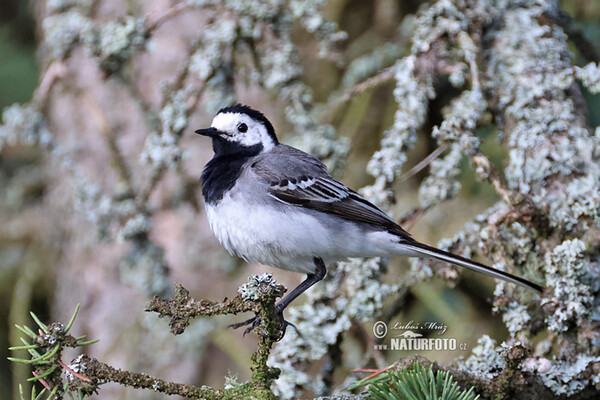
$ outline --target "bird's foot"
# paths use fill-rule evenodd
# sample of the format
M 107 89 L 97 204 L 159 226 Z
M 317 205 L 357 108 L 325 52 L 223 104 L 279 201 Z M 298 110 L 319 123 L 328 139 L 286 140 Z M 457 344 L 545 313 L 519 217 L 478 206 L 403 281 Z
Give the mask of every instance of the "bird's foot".
M 247 326 L 243 334 L 243 336 L 255 329 L 256 327 L 260 327 L 262 319 L 259 315 L 255 315 L 255 316 L 247 320 L 229 325 L 228 328 L 237 329 L 244 326 Z M 277 331 L 277 335 L 272 339 L 275 341 L 280 341 L 285 335 L 286 330 L 288 326 L 292 326 L 299 333 L 297 327 L 293 324 L 284 319 L 283 314 L 283 310 L 277 310 L 276 308 L 276 313 L 279 318 L 279 326 Z M 262 328 L 262 335 L 267 336 L 268 334 L 264 326 Z
M 228 325 L 228 329 L 229 328 L 237 329 L 244 326 L 249 325 L 245 330 L 243 334 L 243 336 L 244 336 L 251 331 L 258 325 L 260 325 L 261 318 L 257 315 L 255 315 L 255 316 L 247 320 L 241 322 Z

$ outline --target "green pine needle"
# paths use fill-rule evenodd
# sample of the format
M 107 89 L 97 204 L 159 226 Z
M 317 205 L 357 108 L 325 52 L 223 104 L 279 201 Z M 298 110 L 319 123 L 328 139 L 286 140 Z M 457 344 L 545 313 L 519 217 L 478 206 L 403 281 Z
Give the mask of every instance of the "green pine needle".
M 43 331 L 43 332 L 47 334 L 49 333 L 49 329 L 48 328 L 36 315 L 36 314 L 30 311 L 30 314 L 31 316 L 38 325 Z
M 55 386 L 54 388 L 47 398 L 47 400 L 54 400 L 56 397 L 56 393 L 58 392 L 59 386 Z
M 32 390 L 31 399 L 34 400 L 42 400 L 42 397 L 45 393 L 46 392 L 46 388 L 43 388 L 40 392 L 40 393 L 36 395 L 36 391 L 35 386 L 32 386 Z
M 38 347 L 37 345 L 33 344 L 27 344 L 29 345 L 17 346 L 9 347 L 9 350 L 13 351 L 18 350 L 30 349 L 34 349 Z
M 46 390 L 44 387 L 39 393 L 36 393 L 36 389 L 35 386 L 32 386 L 30 399 L 33 400 L 42 400 L 42 396 L 45 394 Z M 19 399 L 21 400 L 25 400 L 25 396 L 23 388 L 21 384 L 19 384 Z M 54 399 L 54 397 L 55 391 L 54 394 L 51 393 L 47 400 Z
M 57 344 L 53 349 L 53 350 L 44 354 L 41 358 L 43 360 L 47 360 L 54 356 L 58 351 L 60 348 L 60 344 Z
M 28 352 L 35 358 L 38 358 L 42 356 L 37 351 L 37 350 L 33 348 L 29 349 L 28 348 Z M 21 337 L 20 339 L 23 344 L 26 345 L 31 345 L 25 339 Z
M 25 325 L 21 326 L 15 324 L 15 327 L 28 336 L 32 338 L 36 338 L 38 336 L 26 326 Z
M 92 340 L 83 342 L 79 342 L 78 341 L 77 346 L 85 346 L 99 342 L 99 339 L 94 339 L 96 340 Z
M 479 395 L 475 395 L 473 387 L 466 391 L 461 389 L 448 371 L 438 371 L 434 374 L 432 366 L 426 369 L 418 363 L 415 363 L 412 369 L 405 368 L 401 371 L 382 374 L 384 379 L 379 378 L 368 382 L 370 399 L 375 400 L 475 400 L 479 399 Z
M 41 358 L 29 359 L 22 359 L 11 357 L 7 357 L 8 360 L 13 362 L 17 362 L 27 364 L 49 364 L 52 362 L 48 360 L 42 360 Z
M 80 308 L 80 304 L 78 303 L 70 320 L 65 328 L 64 333 L 67 334 L 71 328 L 74 322 Z
M 352 390 L 369 385 L 388 379 L 388 378 L 387 374 L 383 373 L 381 374 L 380 374 L 375 377 L 368 380 L 363 379 L 354 383 L 347 388 L 348 390 Z
M 34 376 L 26 380 L 31 382 L 37 380 L 42 379 L 48 376 L 57 369 L 57 366 L 52 366 L 49 370 L 44 373 L 40 375 Z

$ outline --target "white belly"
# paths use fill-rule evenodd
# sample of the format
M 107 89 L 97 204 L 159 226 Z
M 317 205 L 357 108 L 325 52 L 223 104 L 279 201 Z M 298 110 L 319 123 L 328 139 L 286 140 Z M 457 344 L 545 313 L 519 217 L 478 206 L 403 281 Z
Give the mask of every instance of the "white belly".
M 304 209 L 283 205 L 277 209 L 260 205 L 245 208 L 238 205 L 246 203 L 233 198 L 229 193 L 216 205 L 205 205 L 210 227 L 219 241 L 231 254 L 235 254 L 250 262 L 257 262 L 283 269 L 306 273 L 312 273 L 315 269 L 313 257 L 321 257 L 326 263 L 353 257 L 387 256 L 397 251 L 397 242 L 394 235 L 384 232 L 376 232 L 364 233 L 355 223 L 339 218 Z

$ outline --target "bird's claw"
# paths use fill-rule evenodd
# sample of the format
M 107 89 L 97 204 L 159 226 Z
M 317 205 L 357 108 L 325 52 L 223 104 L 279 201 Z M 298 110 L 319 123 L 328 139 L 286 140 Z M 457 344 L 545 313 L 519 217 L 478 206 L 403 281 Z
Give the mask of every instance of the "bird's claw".
M 255 316 L 247 320 L 229 325 L 228 328 L 238 329 L 238 328 L 249 325 L 244 331 L 243 336 L 252 331 L 256 327 L 261 325 L 261 318 L 259 315 L 255 315 Z M 300 333 L 297 327 L 289 321 L 285 320 L 283 316 L 283 312 L 278 311 L 277 314 L 279 318 L 280 323 L 278 336 L 273 340 L 280 341 L 285 335 L 286 330 L 288 326 L 292 326 L 296 330 L 299 335 Z M 262 334 L 266 336 L 268 334 L 263 327 Z
M 255 316 L 247 320 L 241 322 L 228 325 L 228 329 L 229 328 L 237 329 L 244 326 L 249 325 L 244 331 L 243 335 L 245 338 L 245 335 L 253 330 L 256 326 L 260 325 L 261 319 L 258 315 Z

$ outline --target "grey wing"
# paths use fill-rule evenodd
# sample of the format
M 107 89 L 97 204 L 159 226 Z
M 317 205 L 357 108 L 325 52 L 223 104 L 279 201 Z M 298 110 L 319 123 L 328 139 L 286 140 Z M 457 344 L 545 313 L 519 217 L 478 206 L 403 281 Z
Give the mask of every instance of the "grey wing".
M 388 216 L 369 201 L 333 178 L 328 172 L 324 164 L 308 154 L 287 145 L 276 152 L 270 152 L 263 157 L 258 157 L 251 167 L 253 171 L 269 185 L 269 195 L 285 203 L 334 215 L 350 220 L 374 225 L 409 240 L 411 236 Z

